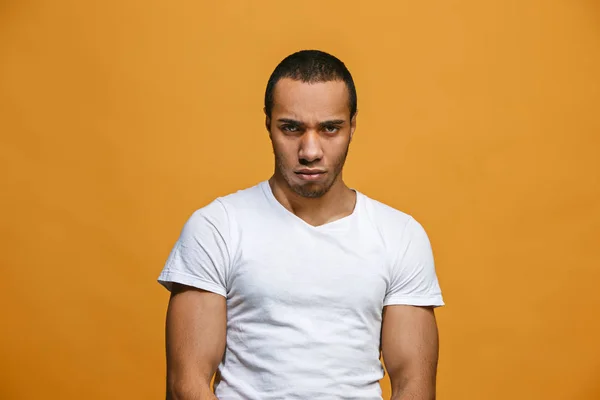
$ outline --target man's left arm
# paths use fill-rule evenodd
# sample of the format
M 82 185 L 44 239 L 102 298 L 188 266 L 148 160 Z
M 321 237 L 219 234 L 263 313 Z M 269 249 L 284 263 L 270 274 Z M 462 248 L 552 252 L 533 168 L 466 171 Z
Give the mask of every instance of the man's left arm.
M 384 363 L 390 378 L 392 390 L 391 400 L 436 400 L 436 381 L 439 343 L 438 338 L 438 330 L 433 307 L 428 307 L 404 305 L 387 305 L 383 310 L 381 346 Z

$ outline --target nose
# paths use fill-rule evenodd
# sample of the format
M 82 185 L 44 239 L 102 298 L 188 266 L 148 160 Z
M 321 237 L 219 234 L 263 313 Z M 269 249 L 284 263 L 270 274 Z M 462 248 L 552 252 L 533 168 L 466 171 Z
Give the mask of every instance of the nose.
M 302 135 L 299 151 L 299 156 L 300 160 L 306 163 L 311 163 L 320 160 L 323 156 L 323 150 L 321 144 L 320 137 L 317 132 L 309 130 Z

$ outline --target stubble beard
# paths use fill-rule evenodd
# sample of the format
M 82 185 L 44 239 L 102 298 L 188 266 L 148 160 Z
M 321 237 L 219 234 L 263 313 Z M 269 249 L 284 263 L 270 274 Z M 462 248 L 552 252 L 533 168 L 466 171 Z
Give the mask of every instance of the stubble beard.
M 281 156 L 274 150 L 276 169 L 279 175 L 283 177 L 290 189 L 300 196 L 307 198 L 319 198 L 326 194 L 337 180 L 344 166 L 349 150 L 349 142 L 345 150 L 335 163 L 333 170 L 327 173 L 331 174 L 329 179 L 323 183 L 316 183 L 308 182 L 304 184 L 298 184 L 292 181 L 292 177 L 294 172 L 287 169 Z

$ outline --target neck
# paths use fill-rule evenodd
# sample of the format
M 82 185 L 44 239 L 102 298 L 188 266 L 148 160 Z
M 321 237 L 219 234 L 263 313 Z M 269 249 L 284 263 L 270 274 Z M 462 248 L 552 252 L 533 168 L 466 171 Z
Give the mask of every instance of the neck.
M 287 209 L 294 214 L 308 223 L 315 226 L 322 225 L 347 216 L 353 213 L 356 201 L 356 193 L 345 185 L 340 174 L 331 188 L 322 196 L 317 198 L 308 198 L 299 195 L 292 190 L 284 179 L 275 174 L 268 180 L 271 187 L 274 197 Z

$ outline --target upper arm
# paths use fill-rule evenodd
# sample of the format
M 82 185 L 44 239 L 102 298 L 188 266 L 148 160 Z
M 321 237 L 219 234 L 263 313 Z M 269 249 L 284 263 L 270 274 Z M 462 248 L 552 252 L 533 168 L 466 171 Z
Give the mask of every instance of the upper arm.
M 210 381 L 221 360 L 225 350 L 226 336 L 226 303 L 230 265 L 230 236 L 228 216 L 222 203 L 216 201 L 195 212 L 186 222 L 176 243 L 171 252 L 158 280 L 164 286 L 171 292 L 168 306 L 166 324 L 167 379 L 169 398 L 194 398 L 199 393 L 204 393 L 209 387 Z
M 438 332 L 434 309 L 444 304 L 436 273 L 430 241 L 424 229 L 418 222 L 411 218 L 406 225 L 403 235 L 396 245 L 397 254 L 392 262 L 389 285 L 384 301 L 381 344 L 383 360 L 391 380 L 393 393 L 406 391 L 420 399 L 435 399 L 435 384 L 438 356 Z
M 167 312 L 166 327 L 167 379 L 169 390 L 190 391 L 203 389 L 190 387 L 198 382 L 208 388 L 209 383 L 221 360 L 225 350 L 226 336 L 226 298 L 218 294 L 173 283 L 172 293 L 170 298 Z
M 437 325 L 433 308 L 427 307 L 400 305 L 386 306 L 383 311 L 382 335 L 381 342 L 383 360 L 391 381 L 393 392 L 398 392 L 408 385 L 412 385 L 415 390 L 423 391 L 423 398 L 435 398 L 435 385 L 439 346 Z

